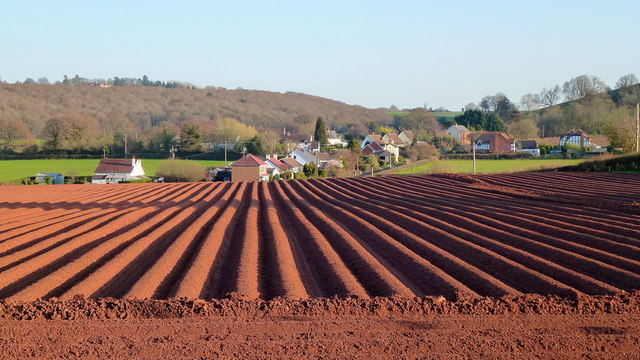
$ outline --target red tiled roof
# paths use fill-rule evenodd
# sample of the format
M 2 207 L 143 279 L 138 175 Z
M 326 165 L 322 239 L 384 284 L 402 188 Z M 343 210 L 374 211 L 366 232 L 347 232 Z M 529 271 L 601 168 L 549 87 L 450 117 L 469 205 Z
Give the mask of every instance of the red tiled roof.
M 247 154 L 242 158 L 231 164 L 231 166 L 236 166 L 253 167 L 257 166 L 266 165 L 266 163 L 262 160 L 252 154 Z
M 289 169 L 291 167 L 287 164 L 282 162 L 276 158 L 274 157 L 267 160 L 270 161 L 274 165 L 280 169 L 285 171 Z
M 384 150 L 384 147 L 380 144 L 377 142 L 373 142 L 367 145 L 370 147 L 375 153 L 375 151 Z
M 101 159 L 99 164 L 94 173 L 131 173 L 135 167 L 132 164 L 132 159 Z

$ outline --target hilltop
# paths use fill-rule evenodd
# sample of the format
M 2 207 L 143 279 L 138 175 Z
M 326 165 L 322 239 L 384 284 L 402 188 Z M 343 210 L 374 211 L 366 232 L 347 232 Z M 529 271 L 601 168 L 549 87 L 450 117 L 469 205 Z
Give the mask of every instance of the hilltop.
M 134 130 L 141 134 L 150 128 L 173 123 L 198 122 L 202 124 L 221 118 L 230 117 L 259 130 L 280 130 L 284 128 L 293 133 L 300 131 L 310 132 L 317 118 L 323 117 L 326 123 L 341 130 L 366 131 L 367 124 L 388 122 L 389 117 L 384 109 L 375 110 L 315 96 L 292 92 L 281 93 L 266 91 L 207 87 L 203 89 L 136 86 L 114 86 L 106 88 L 88 85 L 64 85 L 14 84 L 0 83 L 0 120 L 21 119 L 35 137 L 40 137 L 45 123 L 51 118 L 71 113 L 77 113 L 97 119 L 101 132 L 116 130 L 113 123 L 125 130 Z

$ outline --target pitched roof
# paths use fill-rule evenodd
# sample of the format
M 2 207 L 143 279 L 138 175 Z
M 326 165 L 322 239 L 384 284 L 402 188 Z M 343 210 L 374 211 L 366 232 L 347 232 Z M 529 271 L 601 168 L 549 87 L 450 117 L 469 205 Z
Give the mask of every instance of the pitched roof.
M 518 140 L 516 144 L 519 149 L 534 149 L 538 148 L 537 142 L 534 140 Z
M 567 132 L 564 136 L 583 136 L 588 138 L 588 134 L 584 131 L 581 129 L 571 129 L 571 130 Z
M 368 145 L 374 151 L 376 151 L 383 150 L 384 148 L 380 143 L 376 142 L 373 142 Z
M 402 133 L 404 132 L 407 137 L 412 141 L 413 141 L 414 137 L 414 135 L 412 131 L 413 130 L 407 130 L 405 129 L 400 132 Z
M 320 152 L 316 154 L 316 156 L 319 160 L 323 161 L 327 161 L 331 160 L 331 157 L 329 153 L 324 152 Z
M 455 124 L 457 125 L 453 125 L 448 129 L 455 128 L 462 132 L 470 132 L 470 130 L 466 127 L 463 125 L 459 125 Z
M 296 150 L 291 153 L 292 154 L 296 153 L 295 154 L 295 156 L 298 156 L 302 158 L 306 162 L 317 162 L 317 157 L 311 153 L 303 151 L 297 150 Z
M 507 133 L 503 132 L 485 132 L 481 133 L 475 137 L 474 142 L 480 141 L 482 143 L 488 143 L 492 142 L 498 137 L 502 137 L 506 140 L 510 142 L 513 142 L 513 138 Z
M 232 166 L 253 167 L 257 166 L 266 165 L 266 163 L 262 160 L 252 154 L 248 154 L 243 157 L 230 165 Z
M 281 170 L 285 171 L 289 169 L 290 167 L 288 164 L 284 163 L 276 158 L 274 157 L 275 158 L 270 158 L 266 160 L 272 163 L 272 164 Z
M 404 141 L 395 133 L 386 133 L 385 135 L 395 144 L 404 144 Z
M 369 134 L 366 136 L 374 142 L 380 142 L 380 143 L 384 142 L 382 136 L 377 134 Z
M 131 173 L 135 167 L 132 164 L 132 159 L 101 159 L 94 173 Z
M 281 159 L 281 161 L 288 165 L 292 168 L 301 167 L 302 165 L 296 160 L 290 157 L 286 157 L 286 158 Z

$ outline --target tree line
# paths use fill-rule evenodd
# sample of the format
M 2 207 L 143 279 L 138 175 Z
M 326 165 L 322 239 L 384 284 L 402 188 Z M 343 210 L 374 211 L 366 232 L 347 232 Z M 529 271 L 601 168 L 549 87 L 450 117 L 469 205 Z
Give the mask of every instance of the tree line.
M 628 151 L 632 150 L 635 139 L 635 105 L 640 102 L 640 84 L 635 74 L 628 74 L 619 78 L 614 88 L 608 87 L 599 77 L 591 75 L 580 75 L 559 85 L 544 87 L 538 92 L 523 95 L 519 104 L 515 104 L 503 93 L 485 96 L 477 104 L 471 103 L 461 109 L 465 112 L 444 125 L 448 126 L 454 123 L 464 125 L 475 131 L 507 131 L 518 139 L 530 139 L 561 136 L 569 130 L 580 128 L 593 135 L 608 135 L 613 146 L 622 148 Z

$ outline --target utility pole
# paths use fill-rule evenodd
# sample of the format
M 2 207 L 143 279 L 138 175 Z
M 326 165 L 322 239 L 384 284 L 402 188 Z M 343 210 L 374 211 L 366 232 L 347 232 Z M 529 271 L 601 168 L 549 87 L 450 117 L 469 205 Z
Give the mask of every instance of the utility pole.
M 475 176 L 476 172 L 476 142 L 472 143 L 473 153 L 473 173 Z
M 226 166 L 227 160 L 227 141 L 224 141 L 224 160 Z
M 124 136 L 124 158 L 128 157 L 127 156 L 127 140 L 128 134 L 125 133 Z
M 636 152 L 640 152 L 640 103 L 637 103 L 636 110 Z

